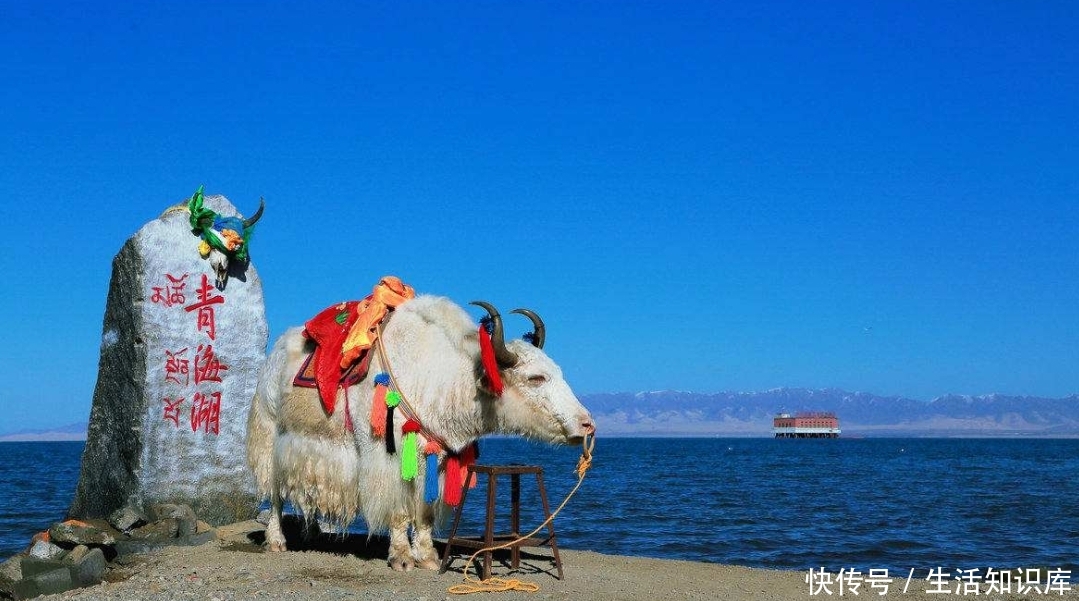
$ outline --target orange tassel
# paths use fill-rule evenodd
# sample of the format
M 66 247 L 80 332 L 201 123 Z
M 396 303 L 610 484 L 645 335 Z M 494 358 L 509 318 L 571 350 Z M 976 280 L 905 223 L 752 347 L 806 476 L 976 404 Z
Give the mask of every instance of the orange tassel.
M 385 437 L 386 431 L 387 406 L 385 400 L 387 392 L 387 388 L 385 385 L 377 384 L 374 391 L 371 412 L 370 422 L 372 431 L 376 437 Z

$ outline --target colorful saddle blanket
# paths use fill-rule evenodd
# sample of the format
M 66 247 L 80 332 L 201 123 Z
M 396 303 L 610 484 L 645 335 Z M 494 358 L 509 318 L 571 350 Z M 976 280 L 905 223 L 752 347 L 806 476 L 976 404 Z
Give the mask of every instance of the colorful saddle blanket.
M 343 371 L 337 383 L 339 387 L 343 388 L 352 386 L 364 380 L 369 373 L 371 354 L 371 348 L 362 353 L 360 358 L 347 369 Z M 308 356 L 301 366 L 294 378 L 293 385 L 304 388 L 318 388 L 316 360 L 317 348 L 315 352 Z M 326 397 L 320 389 L 320 397 L 329 414 L 333 413 L 333 404 L 332 399 L 336 391 L 336 386 L 333 392 L 329 393 L 331 401 L 328 405 L 325 401 Z
M 325 309 L 305 324 L 304 335 L 318 345 L 294 378 L 294 386 L 317 388 L 327 416 L 333 414 L 338 387 L 351 385 L 362 380 L 367 374 L 371 353 L 381 325 L 387 321 L 394 308 L 415 296 L 413 288 L 394 276 L 384 276 L 374 287 L 371 294 L 362 300 L 343 302 Z
M 315 349 L 304 362 L 294 378 L 293 385 L 300 387 L 318 389 L 321 402 L 328 416 L 333 414 L 337 390 L 342 387 L 347 387 L 362 381 L 368 373 L 372 348 L 366 349 L 357 359 L 345 368 L 340 367 L 341 348 L 358 316 L 356 309 L 361 301 L 348 301 L 325 309 L 305 324 L 304 335 L 316 343 Z

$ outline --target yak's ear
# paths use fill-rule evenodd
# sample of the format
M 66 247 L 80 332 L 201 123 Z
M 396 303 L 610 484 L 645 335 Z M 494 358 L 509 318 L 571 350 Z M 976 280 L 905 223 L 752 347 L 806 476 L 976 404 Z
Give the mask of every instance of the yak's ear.
M 488 378 L 481 367 L 475 379 L 476 389 L 481 393 L 486 396 L 497 398 L 501 396 L 501 388 L 496 392 L 492 387 Z

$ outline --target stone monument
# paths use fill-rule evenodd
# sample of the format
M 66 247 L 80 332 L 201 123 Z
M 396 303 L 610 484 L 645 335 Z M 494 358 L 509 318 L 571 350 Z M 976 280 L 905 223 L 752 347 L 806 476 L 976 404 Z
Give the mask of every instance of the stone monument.
M 246 420 L 259 369 L 264 359 L 268 335 L 261 281 L 246 255 L 246 230 L 240 260 L 233 255 L 225 268 L 201 257 L 207 254 L 206 234 L 193 224 L 191 202 L 174 207 L 141 228 L 115 256 L 103 324 L 99 369 L 78 485 L 69 518 L 102 518 L 127 505 L 141 510 L 160 503 L 189 504 L 204 521 L 217 525 L 254 517 L 258 503 L 253 477 L 246 465 Z M 196 194 L 199 214 L 228 219 L 239 214 L 224 196 L 202 196 L 201 189 Z

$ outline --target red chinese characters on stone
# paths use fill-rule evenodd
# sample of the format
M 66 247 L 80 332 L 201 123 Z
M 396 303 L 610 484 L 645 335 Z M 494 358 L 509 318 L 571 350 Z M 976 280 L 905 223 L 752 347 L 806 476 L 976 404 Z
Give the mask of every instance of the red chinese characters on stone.
M 185 274 L 178 277 L 166 273 L 166 285 L 152 287 L 153 293 L 150 298 L 151 303 L 164 305 L 166 307 L 183 304 L 186 300 L 184 293 L 184 289 L 186 285 L 186 279 L 189 274 Z
M 221 392 L 204 393 L 198 392 L 194 395 L 190 415 L 190 424 L 193 432 L 197 432 L 200 428 L 206 433 L 219 434 L 219 424 L 221 397 Z
M 189 360 L 184 356 L 189 349 L 185 348 L 176 352 L 165 350 L 166 356 L 164 369 L 166 382 L 172 382 L 184 386 L 188 385 L 190 381 L 189 368 Z
M 198 384 L 205 381 L 217 382 L 221 382 L 222 372 L 229 369 L 227 365 L 223 365 L 215 355 L 212 345 L 203 345 L 200 344 L 195 355 L 194 383 Z
M 172 421 L 175 426 L 179 427 L 179 418 L 180 406 L 184 402 L 185 398 L 170 399 L 168 396 L 163 399 L 164 403 L 164 420 L 168 421 Z
M 216 289 L 209 282 L 207 275 L 203 274 L 201 279 L 202 283 L 196 291 L 198 301 L 183 308 L 188 312 L 198 311 L 196 323 L 197 331 L 205 331 L 211 340 L 216 340 L 215 318 L 214 305 L 225 303 L 225 296 L 210 293 Z
M 212 343 L 216 341 L 216 307 L 225 303 L 225 297 L 217 292 L 206 274 L 202 274 L 199 286 L 194 289 L 194 302 L 187 305 L 186 285 L 189 274 L 178 276 L 166 273 L 162 279 L 165 285 L 153 287 L 150 302 L 164 307 L 183 306 L 185 312 L 195 314 L 195 333 L 207 335 L 209 342 L 198 344 L 196 350 L 189 354 L 194 344 L 179 350 L 166 350 L 164 364 L 165 382 L 174 384 L 185 390 L 169 390 L 169 396 L 163 397 L 162 421 L 171 422 L 175 428 L 180 428 L 181 412 L 186 410 L 185 403 L 190 398 L 189 422 L 192 432 L 218 435 L 222 397 L 222 392 L 211 383 L 221 383 L 225 372 L 230 368 L 217 357 Z

